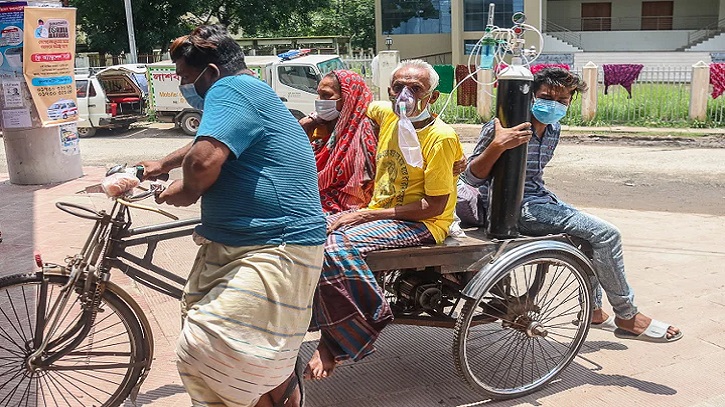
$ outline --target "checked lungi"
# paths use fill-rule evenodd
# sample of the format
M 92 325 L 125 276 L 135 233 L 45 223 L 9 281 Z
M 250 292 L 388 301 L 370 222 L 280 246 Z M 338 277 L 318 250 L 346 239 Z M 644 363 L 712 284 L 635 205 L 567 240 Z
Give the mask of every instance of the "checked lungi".
M 326 242 L 322 272 L 314 299 L 313 314 L 310 331 L 322 330 L 321 338 L 339 361 L 350 358 L 357 361 L 374 352 L 374 343 L 382 330 L 393 318 L 392 312 L 374 275 L 364 260 L 365 254 L 376 250 L 416 246 L 424 244 L 435 244 L 435 239 L 423 223 L 394 220 L 379 220 L 349 227 L 344 227 L 329 234 Z M 335 221 L 342 213 L 327 217 L 328 225 Z
M 291 245 L 235 247 L 207 241 L 201 247 L 184 290 L 182 301 L 183 328 L 177 343 L 177 369 L 194 406 L 220 406 L 251 407 L 256 405 L 260 397 L 285 381 L 294 370 L 297 355 L 310 321 L 313 295 L 318 283 L 322 261 L 322 246 L 307 246 Z

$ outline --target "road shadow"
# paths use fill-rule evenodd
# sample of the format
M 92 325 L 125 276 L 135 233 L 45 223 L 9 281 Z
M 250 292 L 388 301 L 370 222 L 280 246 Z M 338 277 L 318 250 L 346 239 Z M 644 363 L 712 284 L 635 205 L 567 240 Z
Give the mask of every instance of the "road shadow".
M 337 367 L 332 378 L 325 380 L 308 382 L 307 391 L 308 407 L 327 407 L 338 406 L 355 407 L 392 406 L 441 407 L 489 405 L 493 401 L 482 396 L 473 390 L 459 377 L 453 364 L 451 348 L 453 332 L 446 329 L 395 325 L 387 328 L 376 344 L 378 352 L 357 363 L 347 362 Z M 582 386 L 630 387 L 646 393 L 660 395 L 674 395 L 678 391 L 665 385 L 621 375 L 601 374 L 602 366 L 590 360 L 587 355 L 603 349 L 623 352 L 628 349 L 625 345 L 607 341 L 592 341 L 585 343 L 578 357 L 562 372 L 558 378 L 534 394 L 512 400 L 494 402 L 497 407 L 524 405 L 540 406 L 544 404 L 538 400 Z M 317 342 L 306 342 L 301 349 L 302 356 L 308 358 L 315 349 Z
M 143 393 L 140 393 L 137 398 L 135 406 L 130 400 L 126 400 L 123 406 L 126 407 L 139 407 L 149 405 L 158 400 L 178 394 L 186 392 L 183 386 L 176 384 L 167 384 Z
M 0 229 L 2 236 L 2 242 L 0 242 L 0 277 L 20 273 L 26 273 L 35 270 L 33 256 L 36 244 L 34 217 L 35 193 L 41 190 L 50 188 L 55 185 L 37 185 L 27 186 L 11 184 L 9 180 L 0 177 Z

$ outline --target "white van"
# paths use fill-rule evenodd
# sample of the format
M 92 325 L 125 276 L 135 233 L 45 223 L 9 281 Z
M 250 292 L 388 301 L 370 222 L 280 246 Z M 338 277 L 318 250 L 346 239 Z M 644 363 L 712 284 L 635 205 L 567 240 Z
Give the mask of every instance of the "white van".
M 249 69 L 255 72 L 259 78 L 270 85 L 294 116 L 299 119 L 314 111 L 314 101 L 317 97 L 317 86 L 324 75 L 333 70 L 346 68 L 344 62 L 336 55 L 312 55 L 297 51 L 291 51 L 280 56 L 245 56 L 245 62 Z M 148 65 L 149 97 L 149 110 L 155 114 L 157 120 L 176 123 L 186 134 L 195 135 L 202 113 L 194 109 L 186 103 L 179 91 L 180 79 L 175 73 L 175 66 L 170 60 Z
M 145 110 L 147 94 L 147 86 L 145 74 L 146 69 L 144 65 L 119 65 L 106 68 L 94 74 L 75 74 L 79 118 L 78 132 L 81 137 L 90 137 L 96 134 L 97 129 L 101 128 L 114 129 L 126 129 L 133 123 L 146 118 Z

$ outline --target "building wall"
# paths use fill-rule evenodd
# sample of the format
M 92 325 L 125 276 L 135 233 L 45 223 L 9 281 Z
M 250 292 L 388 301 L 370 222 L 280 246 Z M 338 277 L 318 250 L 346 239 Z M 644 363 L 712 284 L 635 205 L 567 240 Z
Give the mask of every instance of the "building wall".
M 673 29 L 693 28 L 697 29 L 705 26 L 710 23 L 694 17 L 711 16 L 712 22 L 717 21 L 716 16 L 725 14 L 725 0 L 675 0 L 673 14 Z M 580 31 L 581 3 L 602 2 L 598 0 L 551 1 L 546 1 L 546 19 L 575 31 Z M 625 0 L 611 0 L 612 6 L 612 30 L 639 30 L 641 22 L 641 1 Z
M 581 43 L 584 50 L 591 52 L 622 51 L 672 51 L 680 47 L 688 44 L 688 35 L 689 31 L 613 31 L 611 32 L 581 32 Z

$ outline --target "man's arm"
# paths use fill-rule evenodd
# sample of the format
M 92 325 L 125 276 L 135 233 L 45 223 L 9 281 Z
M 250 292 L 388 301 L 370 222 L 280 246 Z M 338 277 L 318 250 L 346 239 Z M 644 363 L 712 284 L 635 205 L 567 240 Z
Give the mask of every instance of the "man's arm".
M 482 153 L 472 158 L 468 165 L 468 172 L 475 177 L 479 179 L 487 179 L 490 175 L 493 166 L 498 159 L 506 150 L 514 148 L 526 143 L 530 140 L 532 134 L 530 123 L 525 122 L 511 128 L 503 128 L 498 118 L 494 120 L 494 132 L 493 139 L 488 146 L 484 149 Z
M 330 226 L 328 232 L 335 230 L 344 225 L 350 226 L 378 220 L 400 220 L 417 222 L 435 217 L 443 213 L 445 209 L 450 195 L 444 195 L 440 196 L 426 196 L 419 201 L 408 204 L 386 209 L 366 210 L 353 212 L 342 215 Z
M 185 156 L 188 154 L 192 147 L 193 142 L 191 142 L 177 150 L 160 160 L 156 161 L 145 161 L 138 163 L 144 167 L 144 180 L 152 179 L 152 180 L 163 174 L 165 174 L 176 168 L 181 166 Z
M 200 137 L 191 147 L 188 153 L 184 156 L 182 164 L 183 172 L 183 179 L 176 181 L 157 197 L 157 203 L 166 203 L 176 206 L 187 206 L 196 202 L 206 190 L 214 184 L 218 178 L 222 167 L 230 153 L 229 148 L 223 143 L 213 138 L 207 137 Z

